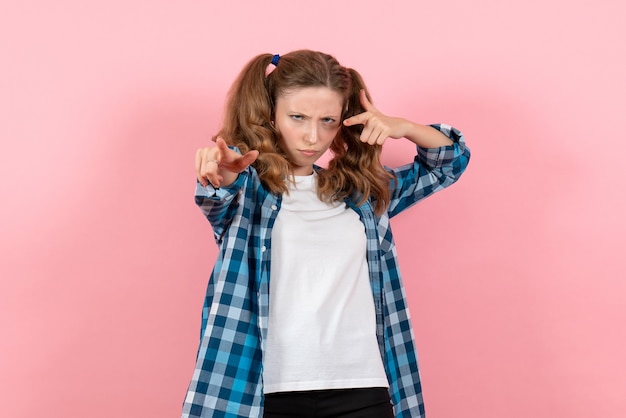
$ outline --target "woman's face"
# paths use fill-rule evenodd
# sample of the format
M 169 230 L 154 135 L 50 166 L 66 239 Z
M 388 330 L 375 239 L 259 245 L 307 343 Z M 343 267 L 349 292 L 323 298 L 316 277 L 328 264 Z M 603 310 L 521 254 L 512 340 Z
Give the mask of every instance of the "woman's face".
M 340 94 L 326 87 L 308 87 L 288 91 L 276 99 L 274 126 L 279 133 L 279 144 L 291 164 L 294 175 L 310 175 L 313 171 L 313 165 L 324 153 L 330 146 L 341 126 L 342 105 L 343 101 Z

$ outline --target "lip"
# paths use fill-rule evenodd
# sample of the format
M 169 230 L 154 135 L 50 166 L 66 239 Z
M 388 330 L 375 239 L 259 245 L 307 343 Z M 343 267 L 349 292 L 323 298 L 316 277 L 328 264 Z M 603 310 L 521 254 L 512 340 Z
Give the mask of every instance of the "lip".
M 302 149 L 304 150 L 299 150 L 300 153 L 308 157 L 312 157 L 318 154 L 318 151 L 314 150 L 306 149 Z

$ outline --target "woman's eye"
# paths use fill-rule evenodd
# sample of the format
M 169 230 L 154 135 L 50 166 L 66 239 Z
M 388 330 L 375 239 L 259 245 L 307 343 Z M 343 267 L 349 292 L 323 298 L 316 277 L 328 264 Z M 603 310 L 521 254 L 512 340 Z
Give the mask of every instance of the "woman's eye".
M 324 118 L 323 121 L 324 123 L 331 124 L 335 122 L 335 119 L 328 117 L 329 118 Z
M 294 120 L 301 120 L 303 119 L 302 115 L 290 115 L 290 117 Z

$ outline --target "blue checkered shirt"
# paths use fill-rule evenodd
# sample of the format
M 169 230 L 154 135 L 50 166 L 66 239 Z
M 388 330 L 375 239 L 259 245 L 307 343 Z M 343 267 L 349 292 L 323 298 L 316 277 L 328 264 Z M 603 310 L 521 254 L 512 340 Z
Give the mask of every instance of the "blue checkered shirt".
M 234 418 L 263 416 L 263 393 L 262 370 L 268 320 L 271 243 L 272 228 L 281 204 L 281 197 L 270 193 L 262 186 L 254 169 L 250 167 L 239 175 L 232 185 L 219 189 L 197 185 L 195 200 L 211 224 L 219 252 L 209 283 L 202 313 L 201 338 L 195 369 L 183 406 L 182 418 Z M 390 386 L 389 390 L 396 418 L 423 418 L 424 410 L 417 356 L 404 289 L 401 280 L 389 219 L 424 198 L 454 183 L 466 168 L 470 155 L 460 131 L 446 125 L 431 125 L 453 140 L 453 145 L 431 149 L 418 148 L 413 163 L 391 170 L 397 178 L 391 183 L 392 197 L 387 212 L 379 217 L 374 214 L 371 201 L 359 206 L 350 200 L 346 202 L 359 216 L 365 227 L 370 281 L 375 307 L 379 347 Z

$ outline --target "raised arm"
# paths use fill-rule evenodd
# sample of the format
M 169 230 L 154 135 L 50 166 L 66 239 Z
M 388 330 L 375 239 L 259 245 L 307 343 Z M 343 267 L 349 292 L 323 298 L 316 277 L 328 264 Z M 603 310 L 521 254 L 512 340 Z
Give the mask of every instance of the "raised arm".
M 376 144 L 381 145 L 385 142 L 387 138 L 395 138 L 393 139 L 405 138 L 422 148 L 436 148 L 449 145 L 453 143 L 448 137 L 432 127 L 427 125 L 423 125 L 401 118 L 386 116 L 376 109 L 368 100 L 364 90 L 361 90 L 360 95 L 361 103 L 366 111 L 345 120 L 344 123 L 347 127 L 359 124 L 365 125 L 360 137 L 361 141 L 372 145 Z
M 343 121 L 348 126 L 359 124 L 364 125 L 360 138 L 364 143 L 381 145 L 389 138 L 405 138 L 417 145 L 417 154 L 412 163 L 392 170 L 395 177 L 391 189 L 392 195 L 388 210 L 389 217 L 396 215 L 420 200 L 456 182 L 464 171 L 469 161 L 470 152 L 465 143 L 464 138 L 461 132 L 447 125 L 423 125 L 401 118 L 386 116 L 376 109 L 368 100 L 364 91 L 361 91 L 361 103 L 366 111 Z

